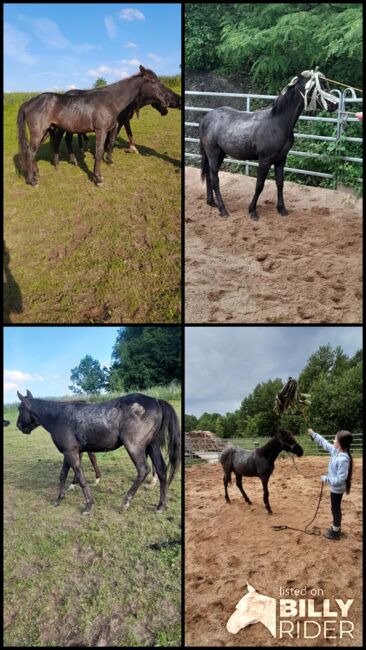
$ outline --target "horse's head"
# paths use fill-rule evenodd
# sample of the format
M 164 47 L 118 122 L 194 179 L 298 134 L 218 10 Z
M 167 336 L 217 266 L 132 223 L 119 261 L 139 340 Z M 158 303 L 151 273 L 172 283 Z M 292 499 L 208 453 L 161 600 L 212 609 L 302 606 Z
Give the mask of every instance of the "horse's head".
M 36 428 L 40 423 L 35 415 L 32 411 L 32 406 L 31 401 L 33 397 L 30 391 L 27 390 L 26 396 L 22 396 L 17 390 L 17 395 L 21 402 L 19 406 L 19 413 L 17 421 L 17 428 L 21 431 L 26 434 L 30 434 L 32 430 Z
M 338 109 L 338 98 L 330 94 L 330 89 L 324 74 L 323 74 L 316 68 L 315 70 L 303 71 L 299 76 L 292 80 L 289 85 L 295 85 L 302 96 L 304 101 L 304 110 L 306 111 L 325 110 L 332 113 Z
M 280 443 L 283 450 L 293 453 L 300 458 L 304 452 L 302 447 L 298 443 L 292 433 L 287 430 L 281 429 L 276 433 L 276 437 Z
M 139 97 L 140 106 L 144 105 L 151 104 L 159 111 L 161 115 L 166 115 L 168 112 L 169 101 L 166 94 L 166 87 L 161 82 L 157 76 L 152 70 L 146 69 L 140 64 L 140 75 L 144 78 Z

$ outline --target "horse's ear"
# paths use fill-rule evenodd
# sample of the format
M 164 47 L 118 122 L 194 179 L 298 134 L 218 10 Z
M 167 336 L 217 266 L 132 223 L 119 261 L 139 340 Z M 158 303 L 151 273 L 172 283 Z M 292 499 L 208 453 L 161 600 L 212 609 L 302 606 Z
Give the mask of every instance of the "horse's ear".
M 26 393 L 26 397 L 31 398 L 33 398 L 33 396 L 29 390 L 27 389 Z
M 17 391 L 17 395 L 20 401 L 22 401 L 26 398 L 22 396 L 19 391 Z
M 146 73 L 146 69 L 141 65 L 139 67 L 141 74 L 145 74 Z

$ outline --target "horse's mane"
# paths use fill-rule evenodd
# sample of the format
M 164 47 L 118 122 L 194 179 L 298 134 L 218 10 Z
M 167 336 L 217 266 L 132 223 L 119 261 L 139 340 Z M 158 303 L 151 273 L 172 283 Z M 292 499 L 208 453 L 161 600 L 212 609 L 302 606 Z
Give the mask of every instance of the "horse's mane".
M 294 99 L 294 95 L 298 82 L 303 78 L 299 74 L 296 84 L 288 87 L 285 93 L 281 94 L 275 99 L 273 104 L 271 108 L 271 114 L 274 115 L 278 114 L 284 111 L 287 107 Z

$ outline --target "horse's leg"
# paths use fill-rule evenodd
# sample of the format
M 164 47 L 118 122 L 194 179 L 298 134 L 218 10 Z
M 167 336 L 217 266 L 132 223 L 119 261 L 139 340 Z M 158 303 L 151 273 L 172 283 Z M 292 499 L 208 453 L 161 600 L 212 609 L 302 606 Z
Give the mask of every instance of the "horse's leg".
M 63 130 L 59 129 L 52 133 L 54 134 L 51 136 L 51 140 L 53 147 L 54 152 L 53 159 L 53 166 L 54 164 L 56 170 L 58 170 L 59 166 L 59 149 L 60 145 L 64 132 Z
M 80 455 L 78 450 L 75 450 L 65 455 L 65 457 L 73 469 L 76 475 L 78 482 L 82 488 L 85 500 L 85 508 L 82 512 L 83 515 L 88 515 L 91 513 L 93 502 L 91 492 L 86 482 L 84 474 L 81 465 Z
M 218 176 L 219 168 L 225 155 L 220 148 L 214 154 L 209 157 L 210 179 L 210 183 L 213 191 L 214 191 L 216 198 L 220 214 L 223 217 L 228 217 L 229 214 L 224 204 L 221 194 L 219 186 L 219 178 Z M 207 193 L 210 186 L 207 183 Z
M 155 467 L 160 483 L 160 498 L 159 503 L 157 507 L 157 512 L 161 512 L 165 507 L 166 493 L 167 488 L 166 469 L 166 465 L 162 455 L 161 450 L 159 446 L 155 446 L 151 448 L 151 457 L 153 464 L 153 472 Z
M 150 483 L 150 486 L 153 487 L 157 484 L 158 478 L 158 476 L 153 463 L 152 464 L 152 479 Z
M 230 503 L 230 500 L 227 487 L 230 482 L 230 479 L 225 475 L 223 479 L 225 491 L 225 499 L 227 503 Z
M 69 156 L 69 161 L 77 166 L 78 166 L 78 164 L 77 160 L 73 151 L 72 145 L 73 137 L 73 133 L 69 132 L 66 132 L 65 139 Z
M 48 133 L 48 129 L 43 133 L 33 133 L 30 138 L 30 143 L 28 149 L 28 158 L 27 181 L 25 181 L 33 186 L 38 184 L 39 170 L 35 159 L 36 157 L 36 153 L 41 144 L 45 139 Z
M 94 453 L 88 451 L 88 455 L 90 460 L 92 464 L 96 475 L 95 485 L 96 487 L 99 483 L 102 475 L 100 470 Z
M 74 471 L 74 475 L 72 483 L 69 486 L 69 491 L 74 489 L 79 483 L 76 473 Z M 80 464 L 82 461 L 82 453 L 84 452 L 79 452 L 79 454 Z
M 263 487 L 263 500 L 266 508 L 269 514 L 273 514 L 269 503 L 269 496 L 268 485 L 269 477 L 263 477 L 265 478 L 261 478 Z
M 106 161 L 108 164 L 112 164 L 112 157 L 111 159 L 112 151 L 116 140 L 119 124 L 118 126 L 118 122 L 117 121 L 114 127 L 107 135 L 108 139 L 108 143 L 106 149 L 107 156 L 106 157 Z
M 127 451 L 136 468 L 137 472 L 137 476 L 135 480 L 125 496 L 123 504 L 123 509 L 127 510 L 130 504 L 130 502 L 137 490 L 146 478 L 150 470 L 146 460 L 146 455 L 144 450 L 137 451 L 137 450 L 126 445 Z
M 258 216 L 256 210 L 256 206 L 258 198 L 261 193 L 263 189 L 264 185 L 271 163 L 267 160 L 263 161 L 259 161 L 259 164 L 257 178 L 255 193 L 251 202 L 248 209 L 250 214 L 250 217 L 254 220 L 258 220 Z
M 284 204 L 283 194 L 284 178 L 284 173 L 285 159 L 284 161 L 279 162 L 274 165 L 275 169 L 275 173 L 277 189 L 278 200 L 277 201 L 277 210 L 281 216 L 287 216 L 288 214 Z
M 125 129 L 129 139 L 129 152 L 134 153 L 139 153 L 133 141 L 133 137 L 129 118 L 126 118 L 124 122 Z
M 107 135 L 105 130 L 98 130 L 96 133 L 96 148 L 95 155 L 94 174 L 94 178 L 96 185 L 100 185 L 102 183 L 103 179 L 101 175 L 101 162 L 103 158 L 104 148 L 104 144 L 106 136 Z
M 62 467 L 60 474 L 60 485 L 59 494 L 57 499 L 54 503 L 55 506 L 59 506 L 61 502 L 65 497 L 65 484 L 66 480 L 70 467 L 70 465 L 64 457 L 64 459 Z
M 243 488 L 242 481 L 242 476 L 238 474 L 236 474 L 236 484 L 244 498 L 247 503 L 250 504 L 252 503 L 249 498 L 245 492 Z

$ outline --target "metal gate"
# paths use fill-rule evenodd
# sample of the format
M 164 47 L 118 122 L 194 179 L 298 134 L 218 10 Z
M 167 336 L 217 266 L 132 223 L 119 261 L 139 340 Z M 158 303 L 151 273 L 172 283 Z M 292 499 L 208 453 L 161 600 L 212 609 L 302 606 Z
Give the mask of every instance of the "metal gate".
M 345 116 L 344 112 L 349 104 L 362 104 L 362 98 L 357 97 L 352 88 L 347 88 L 342 92 L 336 89 L 331 91 L 339 97 L 337 117 L 300 116 L 299 120 L 306 121 L 329 123 L 336 123 L 336 136 L 326 136 L 294 132 L 295 140 L 305 139 L 339 143 L 341 138 L 347 142 L 353 142 L 362 143 L 362 137 L 350 137 L 345 134 L 345 129 L 347 122 L 357 122 L 357 118 Z M 251 114 L 251 99 L 266 99 L 271 100 L 276 99 L 276 95 L 265 95 L 241 93 L 225 93 L 194 91 L 185 91 L 185 112 L 198 113 L 205 113 L 214 109 L 202 106 L 191 106 L 188 101 L 191 96 L 203 96 L 240 98 L 243 102 L 243 110 Z M 334 174 L 299 168 L 285 167 L 284 171 L 307 175 L 327 178 L 336 180 Z M 237 160 L 227 157 L 224 162 L 245 166 L 245 174 L 249 174 L 249 167 L 258 167 L 258 162 Z M 308 158 L 324 158 L 323 154 L 294 150 L 290 150 L 289 155 Z M 348 156 L 341 156 L 341 160 L 363 165 L 363 158 Z M 189 164 L 189 160 L 200 159 L 200 154 L 185 151 L 185 164 Z M 187 128 L 198 129 L 200 123 L 188 120 L 184 123 Z M 190 136 L 185 134 L 185 143 L 199 143 L 199 138 Z M 356 179 L 362 183 L 362 177 Z

